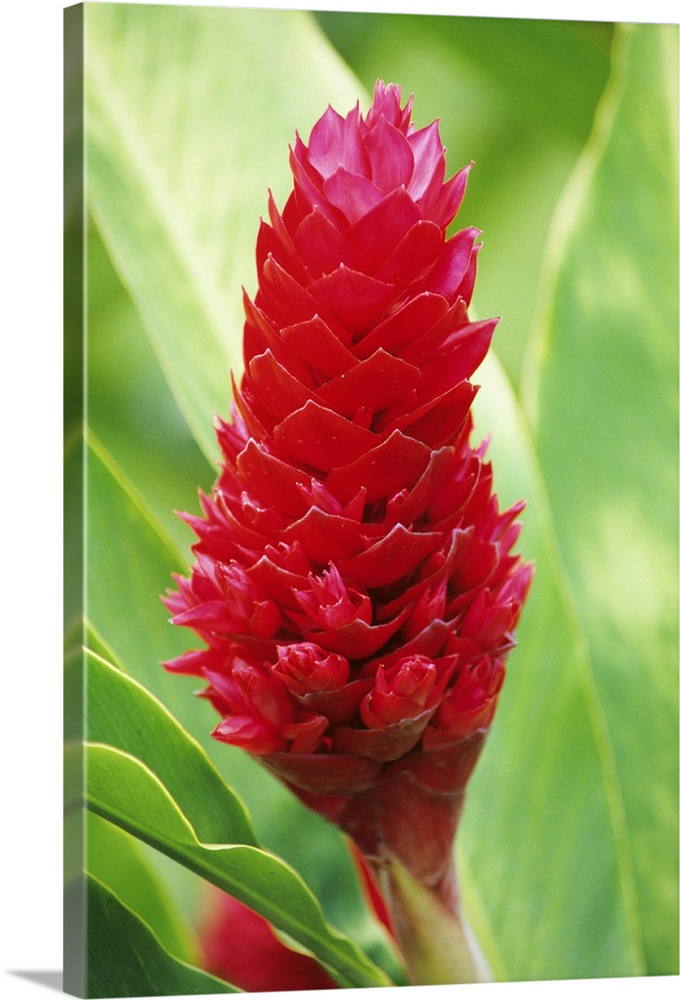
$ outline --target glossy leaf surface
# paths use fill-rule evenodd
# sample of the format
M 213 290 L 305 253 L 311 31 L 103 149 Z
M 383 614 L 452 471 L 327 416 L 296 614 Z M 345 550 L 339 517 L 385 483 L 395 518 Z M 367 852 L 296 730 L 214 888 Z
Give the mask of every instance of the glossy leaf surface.
M 134 997 L 154 995 L 198 995 L 239 992 L 226 984 L 200 970 L 175 959 L 162 947 L 147 925 L 129 909 L 102 883 L 91 877 L 87 880 L 88 931 L 87 964 L 87 997 L 111 997 L 113 983 L 118 997 Z
M 144 856 L 144 848 L 140 841 L 87 810 L 86 817 L 87 869 L 91 875 L 110 889 L 120 901 L 147 925 L 167 952 L 174 957 L 186 962 L 195 962 L 200 950 L 190 927 L 181 918 L 171 899 L 166 886 Z
M 137 683 L 91 652 L 87 657 L 88 699 L 88 739 L 93 742 L 109 744 L 142 760 L 166 786 L 183 810 L 191 815 L 194 828 L 198 837 L 207 842 L 257 844 L 243 803 L 223 781 L 199 745 L 181 727 L 162 704 Z
M 192 510 L 196 505 L 197 486 L 208 490 L 214 471 L 193 437 L 179 408 L 168 390 L 166 380 L 130 295 L 115 270 L 95 224 L 91 222 L 88 234 L 87 279 L 89 303 L 88 320 L 88 368 L 90 385 L 97 388 L 88 398 L 88 426 L 107 453 L 114 456 L 117 465 L 151 509 L 163 532 L 185 552 L 192 539 L 191 531 L 175 513 L 179 510 Z
M 91 744 L 87 750 L 88 773 L 87 805 L 90 809 L 148 843 L 253 908 L 321 960 L 341 986 L 376 986 L 389 984 L 383 973 L 366 959 L 351 941 L 332 929 L 325 921 L 317 902 L 299 877 L 288 866 L 273 855 L 253 847 L 236 845 L 204 844 L 197 839 L 193 826 L 155 775 L 134 757 L 108 746 Z
M 168 623 L 168 615 L 158 596 L 166 589 L 171 573 L 181 566 L 181 556 L 170 540 L 159 527 L 134 486 L 115 466 L 111 458 L 91 435 L 87 456 L 88 561 L 89 573 L 86 613 L 95 631 L 131 675 L 164 700 L 184 724 L 210 726 L 211 716 L 208 708 L 192 695 L 196 683 L 187 678 L 173 678 L 161 667 L 161 661 L 183 651 L 182 639 Z

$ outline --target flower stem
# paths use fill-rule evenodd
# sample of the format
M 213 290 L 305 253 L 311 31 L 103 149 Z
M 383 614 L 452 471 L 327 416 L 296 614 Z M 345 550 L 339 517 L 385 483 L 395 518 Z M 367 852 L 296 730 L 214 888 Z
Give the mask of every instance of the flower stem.
M 417 881 L 393 855 L 372 867 L 389 911 L 396 939 L 401 951 L 407 975 L 412 985 L 427 985 L 484 982 L 491 982 L 493 978 L 485 958 L 470 929 L 460 913 L 455 890 L 447 891 L 445 897 Z

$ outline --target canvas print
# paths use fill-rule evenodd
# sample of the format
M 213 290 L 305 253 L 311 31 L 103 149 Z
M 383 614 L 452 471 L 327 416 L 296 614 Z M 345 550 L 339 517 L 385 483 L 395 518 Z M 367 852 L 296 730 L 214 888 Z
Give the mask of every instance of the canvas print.
M 160 996 L 663 976 L 678 974 L 678 802 L 677 631 L 678 25 L 84 2 L 65 10 L 65 990 L 80 997 Z

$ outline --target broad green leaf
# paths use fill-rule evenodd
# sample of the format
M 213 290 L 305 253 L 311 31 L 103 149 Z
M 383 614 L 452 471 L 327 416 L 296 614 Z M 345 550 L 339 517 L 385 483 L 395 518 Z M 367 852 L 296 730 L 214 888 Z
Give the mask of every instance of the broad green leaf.
M 158 524 L 185 553 L 194 539 L 192 532 L 175 512 L 183 510 L 198 511 L 198 486 L 209 491 L 214 477 L 214 469 L 198 447 L 170 392 L 138 313 L 112 264 L 96 228 L 92 223 L 87 238 L 87 302 L 88 426 L 147 504 Z
M 116 894 L 119 900 L 147 924 L 166 951 L 182 961 L 195 962 L 199 951 L 187 921 L 182 923 L 180 916 L 174 907 L 167 888 L 144 856 L 141 843 L 119 828 L 107 822 L 88 810 L 86 817 L 87 828 L 85 869 Z
M 64 656 L 63 689 L 64 710 L 63 717 L 63 737 L 65 741 L 76 741 L 82 738 L 83 730 L 84 690 L 83 684 L 82 653 L 81 645 L 66 649 Z
M 63 525 L 64 539 L 63 551 L 64 565 L 64 592 L 63 605 L 64 639 L 66 643 L 74 637 L 80 642 L 79 632 L 82 621 L 84 551 L 83 527 L 84 521 L 84 448 L 81 428 L 79 424 L 64 443 L 63 474 L 63 489 L 64 511 Z
M 622 834 L 630 841 L 646 971 L 654 975 L 678 972 L 678 811 L 677 628 L 678 434 L 677 411 L 678 235 L 677 164 L 678 26 L 641 25 L 620 30 L 616 50 L 616 71 L 586 152 L 561 204 L 553 235 L 536 363 L 529 373 L 528 393 L 538 451 L 569 583 L 587 634 L 606 734 L 614 749 L 616 771 L 623 795 Z
M 65 890 L 70 886 L 74 887 L 82 872 L 85 846 L 84 812 L 82 805 L 84 778 L 84 754 L 82 741 L 79 733 L 78 738 L 65 738 L 63 749 L 63 882 Z M 71 897 L 75 902 L 75 894 Z
M 238 899 L 267 918 L 278 928 L 318 958 L 342 986 L 371 986 L 390 985 L 386 976 L 364 956 L 352 942 L 327 924 L 317 902 L 297 874 L 277 857 L 253 846 L 206 844 L 198 840 L 189 817 L 185 816 L 167 790 L 153 773 L 135 758 L 113 748 L 101 745 L 89 745 L 87 754 L 88 770 L 87 803 L 90 809 L 148 843 Z
M 87 682 L 87 731 L 90 739 L 108 743 L 137 755 L 160 775 L 185 808 L 193 809 L 196 825 L 204 839 L 255 844 L 255 837 L 242 803 L 222 780 L 202 749 L 171 716 L 160 702 L 131 678 L 99 656 L 86 649 L 83 655 Z M 185 922 L 192 920 L 201 904 L 202 887 L 194 875 L 167 863 L 154 851 L 145 859 L 155 878 L 163 882 Z M 88 862 L 95 874 L 99 874 L 99 843 L 88 844 Z M 205 735 L 208 741 L 209 725 L 205 724 Z M 130 902 L 123 893 L 119 893 L 125 902 Z M 178 684 L 177 695 L 183 692 Z
M 527 503 L 519 549 L 536 564 L 536 574 L 518 633 L 518 646 L 509 656 L 507 675 L 489 740 L 469 785 L 458 842 L 461 871 L 463 907 L 499 980 L 627 976 L 644 973 L 627 839 L 620 829 L 621 798 L 596 696 L 587 645 L 556 550 L 548 506 L 532 442 L 523 416 L 501 367 L 491 355 L 476 377 L 481 387 L 474 406 L 480 435 L 492 434 L 490 454 L 503 507 L 525 495 Z
M 118 660 L 115 653 L 111 648 L 102 638 L 94 627 L 91 622 L 87 621 L 84 624 L 84 643 L 86 648 L 123 672 L 125 672 L 123 666 Z
M 166 703 L 182 724 L 197 732 L 211 729 L 215 718 L 208 705 L 195 698 L 196 680 L 191 678 L 171 676 L 160 664 L 184 651 L 189 635 L 168 623 L 168 614 L 159 597 L 173 582 L 170 574 L 182 568 L 183 560 L 153 518 L 135 489 L 90 434 L 87 455 L 87 574 L 86 615 L 99 637 L 113 651 L 125 670 Z
M 90 199 L 95 217 L 118 270 L 132 294 L 170 386 L 198 442 L 212 461 L 218 456 L 211 422 L 215 412 L 227 413 L 230 393 L 229 368 L 238 367 L 243 319 L 240 287 L 245 284 L 254 293 L 254 249 L 258 218 L 265 212 L 268 186 L 280 200 L 290 191 L 287 148 L 297 129 L 309 129 L 330 99 L 349 109 L 359 96 L 356 83 L 304 12 L 93 4 L 85 10 L 87 158 Z M 278 151 L 273 170 L 266 150 Z M 324 79 L 324 96 L 319 95 L 318 79 Z
M 185 731 L 160 702 L 135 681 L 92 653 L 86 652 L 87 684 L 87 737 L 89 741 L 109 744 L 138 758 L 157 775 L 185 813 L 191 816 L 196 835 L 204 842 L 257 844 L 248 816 L 241 800 L 223 781 L 197 742 Z
M 174 958 L 164 949 L 150 929 L 137 915 L 124 905 L 110 889 L 94 878 L 87 877 L 87 973 L 86 996 L 94 998 L 178 995 L 198 995 L 239 992 L 219 979 Z

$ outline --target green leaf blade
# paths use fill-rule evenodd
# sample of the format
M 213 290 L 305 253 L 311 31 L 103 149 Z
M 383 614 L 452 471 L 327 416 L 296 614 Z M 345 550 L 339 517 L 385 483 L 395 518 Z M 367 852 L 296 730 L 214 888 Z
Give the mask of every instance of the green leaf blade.
M 195 963 L 198 953 L 198 945 L 191 927 L 182 921 L 165 885 L 144 855 L 141 843 L 117 827 L 107 822 L 88 810 L 86 814 L 86 857 L 85 870 L 108 888 L 151 929 L 161 945 L 170 955 L 184 962 Z
M 195 733 L 209 733 L 215 720 L 208 705 L 195 696 L 196 679 L 172 675 L 162 667 L 162 662 L 183 652 L 188 644 L 185 631 L 171 625 L 160 597 L 172 584 L 172 573 L 181 568 L 184 561 L 167 538 L 139 496 L 98 442 L 90 435 L 87 453 L 87 618 L 103 643 L 114 651 L 116 658 L 135 679 L 162 701 L 185 728 Z
M 221 778 L 198 743 L 184 731 L 163 705 L 140 685 L 94 654 L 86 653 L 86 664 L 88 683 L 88 737 L 90 741 L 112 745 L 139 759 L 153 771 L 170 791 L 184 812 L 190 813 L 198 837 L 207 842 L 257 844 L 245 807 L 240 799 Z
M 240 992 L 219 979 L 174 958 L 163 948 L 147 925 L 118 899 L 106 886 L 91 876 L 87 876 L 87 996 L 93 998 L 155 996 L 162 995 L 197 995 Z
M 551 273 L 547 277 L 539 359 L 527 375 L 527 392 L 561 554 L 591 651 L 595 681 L 622 795 L 621 835 L 629 841 L 639 927 L 643 939 L 645 969 L 652 974 L 678 973 L 678 944 L 677 499 L 677 326 L 678 302 L 677 167 L 677 27 L 642 25 L 620 29 L 616 51 L 616 74 L 600 113 L 593 138 L 562 204 L 553 236 Z
M 503 507 L 524 494 L 527 504 L 519 547 L 525 557 L 535 560 L 536 574 L 519 630 L 517 648 L 510 654 L 507 676 L 489 741 L 471 781 L 459 837 L 465 905 L 467 883 L 480 920 L 469 914 L 483 946 L 489 937 L 489 953 L 498 955 L 509 980 L 569 978 L 575 974 L 590 977 L 642 975 L 638 924 L 631 912 L 632 882 L 626 842 L 621 844 L 617 823 L 622 801 L 594 695 L 589 649 L 557 552 L 548 502 L 532 442 L 521 410 L 498 362 L 492 355 L 477 374 L 482 388 L 476 400 L 476 420 L 481 434 L 494 428 L 490 454 Z
M 87 804 L 94 812 L 156 848 L 254 909 L 318 958 L 342 986 L 374 986 L 389 985 L 387 977 L 363 955 L 353 943 L 326 923 L 317 902 L 297 874 L 276 856 L 254 847 L 206 844 L 199 841 L 190 822 L 155 775 L 134 757 L 108 746 L 90 745 L 87 752 L 88 770 Z
M 177 515 L 178 510 L 194 511 L 198 502 L 197 487 L 208 489 L 214 478 L 214 468 L 197 445 L 170 391 L 137 309 L 113 264 L 95 224 L 92 219 L 87 232 L 88 359 L 88 427 L 142 497 L 158 523 L 184 553 L 193 539 L 190 529 Z

